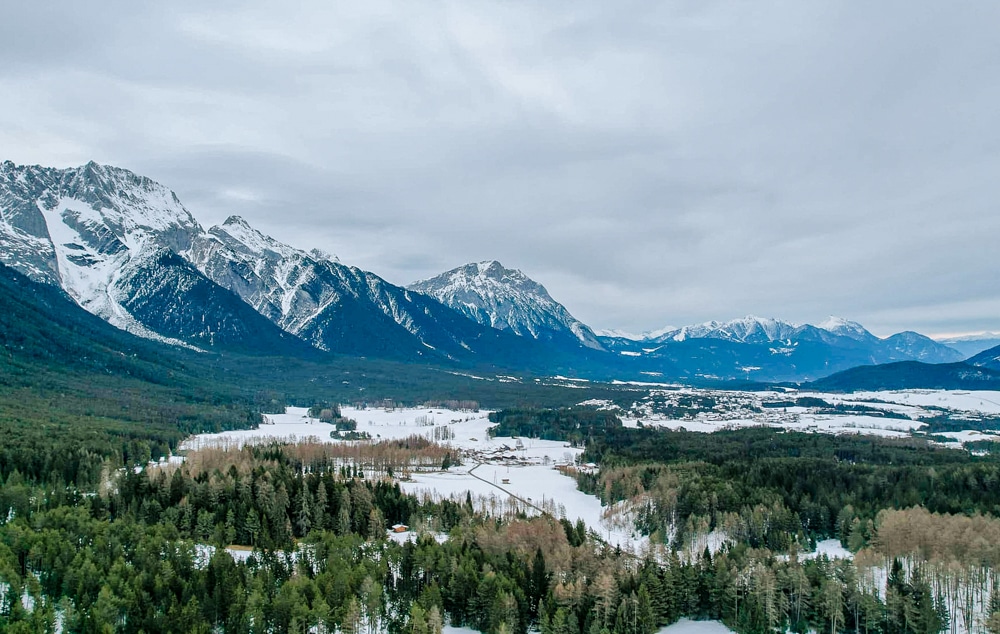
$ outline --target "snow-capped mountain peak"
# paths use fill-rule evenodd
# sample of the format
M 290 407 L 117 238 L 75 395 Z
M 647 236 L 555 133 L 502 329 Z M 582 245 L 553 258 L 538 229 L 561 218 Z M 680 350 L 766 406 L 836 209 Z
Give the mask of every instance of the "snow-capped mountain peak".
M 512 354 L 519 345 L 510 335 L 495 333 L 428 298 L 393 285 L 371 273 L 343 265 L 325 252 L 298 250 L 260 232 L 236 215 L 206 232 L 167 187 L 125 170 L 93 163 L 70 169 L 19 166 L 9 161 L 0 164 L 0 261 L 38 281 L 61 287 L 83 307 L 118 326 L 144 336 L 203 345 L 229 345 L 272 352 L 291 342 L 292 349 L 302 349 L 292 335 L 319 349 L 417 359 L 434 350 L 437 359 L 468 355 Z
M 565 307 L 553 300 L 545 288 L 518 270 L 506 268 L 496 259 L 463 265 L 430 279 L 416 282 L 408 286 L 409 290 L 428 295 L 481 323 L 502 330 L 509 330 L 517 334 L 542 339 L 569 337 L 586 346 L 597 349 L 602 348 L 591 329 L 574 318 Z
M 834 334 L 851 338 L 859 341 L 875 339 L 877 338 L 859 323 L 834 316 L 829 316 L 826 320 L 816 325 L 816 327 Z
M 742 343 L 768 343 L 787 339 L 794 334 L 798 326 L 789 322 L 749 315 L 745 317 L 724 322 L 711 321 L 670 330 L 650 339 L 657 342 L 676 341 L 699 338 L 710 338 Z
M 36 280 L 59 285 L 83 307 L 122 328 L 147 335 L 124 306 L 121 287 L 144 259 L 163 248 L 183 252 L 203 230 L 170 190 L 150 179 L 120 168 L 104 166 L 92 161 L 84 166 L 62 170 L 37 166 L 19 166 L 8 161 L 0 165 L 0 248 L 0 260 Z
M 222 225 L 213 226 L 208 232 L 214 236 L 221 239 L 231 247 L 247 254 L 251 254 L 259 258 L 276 259 L 295 257 L 309 257 L 306 253 L 282 243 L 250 226 L 242 217 L 234 215 L 227 218 Z
M 624 339 L 634 341 L 642 341 L 648 338 L 648 333 L 639 334 L 619 329 L 599 329 L 594 331 L 595 335 L 599 337 L 620 339 Z

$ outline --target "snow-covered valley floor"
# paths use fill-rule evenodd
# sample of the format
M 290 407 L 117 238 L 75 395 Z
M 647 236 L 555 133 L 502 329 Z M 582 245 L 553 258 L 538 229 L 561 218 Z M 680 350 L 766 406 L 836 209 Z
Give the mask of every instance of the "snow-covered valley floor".
M 412 470 L 400 484 L 404 491 L 415 495 L 464 501 L 468 494 L 481 509 L 495 513 L 515 508 L 531 513 L 543 511 L 575 523 L 579 519 L 609 543 L 639 552 L 650 546 L 648 540 L 622 525 L 630 523 L 628 516 L 612 522 L 605 519 L 600 499 L 577 490 L 575 480 L 558 469 L 575 463 L 583 450 L 558 441 L 489 437 L 488 411 L 456 411 L 440 408 L 361 409 L 344 406 L 342 416 L 357 421 L 357 431 L 369 434 L 373 441 L 398 439 L 419 435 L 456 449 L 463 463 L 445 470 Z M 924 425 L 919 419 L 946 413 L 957 420 L 989 418 L 1000 415 L 1000 392 L 914 390 L 836 394 L 805 392 L 749 392 L 706 390 L 669 386 L 649 386 L 647 398 L 626 409 L 616 407 L 608 401 L 589 401 L 586 405 L 617 410 L 626 426 L 647 426 L 708 432 L 739 427 L 765 425 L 808 432 L 865 434 L 900 437 L 909 436 Z M 275 440 L 290 441 L 345 442 L 330 436 L 335 427 L 309 417 L 305 408 L 289 407 L 284 414 L 269 415 L 258 429 L 198 435 L 184 442 L 181 448 L 187 450 L 203 447 L 234 447 Z M 972 440 L 1000 440 L 1000 434 L 987 429 L 942 432 L 936 437 L 950 439 L 946 444 L 957 448 Z M 795 405 L 775 407 L 762 404 L 802 399 L 819 399 L 832 406 L 849 408 L 842 413 Z M 669 412 L 692 399 L 712 405 L 679 417 Z M 868 414 L 850 410 L 855 407 L 869 408 Z M 892 413 L 890 417 L 875 415 L 880 411 Z M 845 556 L 839 551 L 826 554 Z
M 357 421 L 357 431 L 369 433 L 373 441 L 404 438 L 419 435 L 434 440 L 436 430 L 446 426 L 450 439 L 436 441 L 461 451 L 463 464 L 446 470 L 412 471 L 409 479 L 400 482 L 401 488 L 410 494 L 463 501 L 468 493 L 486 510 L 497 509 L 513 504 L 532 513 L 541 509 L 558 518 L 564 517 L 575 523 L 579 518 L 611 545 L 638 551 L 648 545 L 648 539 L 618 526 L 611 526 L 601 516 L 603 509 L 599 499 L 578 490 L 575 479 L 562 473 L 558 467 L 573 464 L 582 451 L 563 442 L 503 437 L 489 438 L 489 412 L 455 411 L 437 408 L 363 409 L 344 407 L 341 415 Z M 206 447 L 234 447 L 277 440 L 295 441 L 345 442 L 330 437 L 334 427 L 308 417 L 306 408 L 289 407 L 284 414 L 266 416 L 267 422 L 255 430 L 243 430 L 197 435 L 182 443 L 182 451 Z

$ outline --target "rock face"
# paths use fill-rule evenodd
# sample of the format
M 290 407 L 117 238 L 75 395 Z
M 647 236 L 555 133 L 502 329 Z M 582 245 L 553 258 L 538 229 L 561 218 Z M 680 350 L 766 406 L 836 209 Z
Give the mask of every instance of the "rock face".
M 316 251 L 306 252 L 289 247 L 255 230 L 240 217 L 230 217 L 223 225 L 211 228 L 205 237 L 195 242 L 188 256 L 191 262 L 210 279 L 235 293 L 256 310 L 286 331 L 323 350 L 362 355 L 368 354 L 402 358 L 442 357 L 457 359 L 490 353 L 494 345 L 501 345 L 495 335 L 435 300 L 391 284 L 374 274 L 342 264 L 333 257 Z
M 166 187 L 127 170 L 90 163 L 82 167 L 63 170 L 7 163 L 0 164 L 0 260 L 34 280 L 59 286 L 81 306 L 118 327 L 143 336 L 196 346 L 248 346 L 259 351 L 279 351 L 283 342 L 304 342 L 322 350 L 403 358 L 487 358 L 494 353 L 509 354 L 519 351 L 519 344 L 472 321 L 432 299 L 388 283 L 373 274 L 343 264 L 320 251 L 302 252 L 261 234 L 239 217 L 230 217 L 224 224 L 205 230 Z
M 603 350 L 602 346 L 590 328 L 572 316 L 564 306 L 552 299 L 544 287 L 518 270 L 508 269 L 495 260 L 464 265 L 427 280 L 419 281 L 407 286 L 409 290 L 430 296 L 482 324 L 536 339 L 555 341 L 572 341 L 592 349 Z
M 664 343 L 670 341 L 683 341 L 688 339 L 709 338 L 741 343 L 768 343 L 786 340 L 794 335 L 798 327 L 790 323 L 774 319 L 750 316 L 725 322 L 712 321 L 670 330 L 648 339 L 655 343 Z
M 214 304 L 222 313 L 203 312 L 197 324 L 190 322 L 180 328 L 180 322 L 166 317 L 192 310 L 192 298 L 187 294 L 200 283 L 210 283 L 193 267 L 172 255 L 186 252 L 203 230 L 170 190 L 150 180 L 125 170 L 89 163 L 82 167 L 63 170 L 33 166 L 17 166 L 7 161 L 0 168 L 0 255 L 4 263 L 35 280 L 60 286 L 78 305 L 118 327 L 143 336 L 191 343 L 211 341 L 219 326 L 242 308 L 236 297 Z M 162 287 L 163 279 L 176 276 L 170 293 L 154 293 L 153 275 Z
M 722 379 L 795 380 L 824 376 L 857 365 L 912 360 L 934 363 L 958 361 L 963 354 L 916 333 L 904 332 L 881 340 L 856 323 L 833 317 L 815 327 L 750 316 L 727 322 L 709 322 L 637 337 L 597 336 L 528 276 L 493 261 L 469 264 L 404 289 L 318 251 L 297 250 L 260 233 L 237 215 L 206 231 L 167 187 L 126 170 L 92 163 L 67 170 L 7 163 L 0 164 L 0 261 L 35 281 L 55 286 L 87 311 L 126 331 L 179 345 L 266 354 L 321 354 L 319 350 L 362 356 L 584 375 L 594 378 L 657 377 Z M 983 354 L 977 361 L 990 368 L 998 355 Z

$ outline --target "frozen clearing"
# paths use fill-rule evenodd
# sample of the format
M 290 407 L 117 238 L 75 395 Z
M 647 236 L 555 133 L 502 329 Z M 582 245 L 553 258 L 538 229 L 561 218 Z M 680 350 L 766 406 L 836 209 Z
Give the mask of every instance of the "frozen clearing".
M 732 630 L 719 621 L 695 621 L 683 618 L 676 622 L 659 630 L 657 634 L 734 634 Z
M 718 621 L 695 621 L 684 618 L 659 630 L 656 634 L 734 634 L 733 630 Z M 467 627 L 456 627 L 447 625 L 442 628 L 442 634 L 480 634 L 479 632 Z
M 817 542 L 815 551 L 804 553 L 799 553 L 797 557 L 799 560 L 814 559 L 825 555 L 829 560 L 840 559 L 848 559 L 853 560 L 854 555 L 850 551 L 843 547 L 838 539 L 828 539 Z M 778 555 L 777 558 L 784 561 L 788 560 L 789 555 Z
M 420 435 L 432 440 L 446 430 L 450 439 L 436 441 L 461 451 L 463 466 L 454 466 L 447 471 L 413 471 L 409 480 L 400 482 L 401 489 L 411 494 L 464 501 L 467 493 L 479 498 L 478 503 L 488 507 L 492 503 L 499 510 L 510 504 L 525 505 L 520 500 L 575 523 L 578 518 L 612 545 L 639 550 L 648 542 L 647 538 L 608 524 L 601 517 L 603 509 L 599 499 L 577 490 L 575 479 L 562 474 L 556 467 L 574 463 L 582 450 L 557 441 L 488 436 L 489 412 L 455 411 L 439 408 L 362 409 L 343 407 L 342 416 L 357 421 L 357 431 L 369 433 L 374 441 L 403 438 Z M 289 407 L 284 414 L 266 415 L 267 423 L 254 430 L 241 430 L 199 435 L 185 441 L 180 448 L 186 450 L 208 447 L 234 447 L 275 441 L 301 442 L 312 439 L 321 442 L 344 442 L 329 437 L 334 427 L 309 418 L 306 408 Z
M 1000 391 L 912 390 L 836 394 L 820 392 L 746 392 L 680 387 L 662 390 L 651 388 L 649 395 L 623 410 L 607 401 L 592 400 L 580 404 L 619 411 L 626 427 L 644 426 L 709 433 L 721 430 L 765 426 L 815 433 L 876 435 L 886 437 L 906 437 L 925 426 L 921 420 L 943 416 L 955 421 L 980 421 L 1000 415 Z M 790 403 L 802 398 L 817 399 L 823 404 L 806 406 Z M 967 431 L 948 445 L 959 447 L 963 441 L 988 438 L 966 438 Z M 701 402 L 701 409 L 691 407 L 691 401 Z
M 573 522 L 580 519 L 610 544 L 639 551 L 649 546 L 647 538 L 632 533 L 628 516 L 605 521 L 599 499 L 578 490 L 574 479 L 564 475 L 556 467 L 573 464 L 583 451 L 561 442 L 488 436 L 488 411 L 456 411 L 438 408 L 363 409 L 344 407 L 341 415 L 357 421 L 357 431 L 369 434 L 373 441 L 405 438 L 416 434 L 455 448 L 462 456 L 463 465 L 444 471 L 412 471 L 409 480 L 399 483 L 406 493 L 463 501 L 468 493 L 479 507 L 496 514 L 515 508 L 533 512 L 544 511 Z M 897 437 L 907 436 L 923 425 L 912 418 L 892 418 L 848 412 L 842 414 L 818 413 L 805 407 L 761 408 L 761 400 L 778 400 L 809 396 L 834 404 L 862 405 L 912 417 L 925 416 L 939 410 L 976 415 L 1000 415 L 1000 392 L 916 390 L 845 394 L 712 391 L 675 387 L 669 390 L 651 389 L 649 398 L 674 399 L 687 395 L 710 396 L 717 405 L 680 420 L 657 412 L 653 403 L 637 403 L 629 414 L 622 412 L 626 427 L 651 426 L 705 432 L 752 426 L 771 426 L 800 431 L 839 434 L 863 434 Z M 274 441 L 299 442 L 303 441 L 344 442 L 330 437 L 334 427 L 309 418 L 306 409 L 289 407 L 284 414 L 268 415 L 260 428 L 200 435 L 184 441 L 181 450 L 212 446 L 231 447 Z M 956 447 L 970 440 L 996 439 L 1000 436 L 969 431 L 944 433 Z M 588 405 L 617 410 L 609 401 L 588 401 Z M 850 556 L 845 550 L 827 549 L 826 554 L 832 557 Z
M 799 556 L 802 559 L 811 559 L 824 555 L 831 559 L 853 559 L 853 554 L 841 545 L 839 539 L 827 539 L 817 543 L 816 550 L 811 553 L 805 553 Z
M 909 436 L 912 430 L 919 428 L 923 424 L 918 421 L 859 415 L 834 415 L 803 413 L 795 413 L 787 418 L 765 417 L 716 418 L 702 417 L 691 419 L 676 419 L 662 418 L 655 415 L 646 416 L 641 419 L 644 426 L 660 427 L 674 430 L 683 429 L 688 431 L 712 433 L 717 431 L 749 427 L 769 426 L 805 432 L 817 432 L 835 434 L 860 434 L 890 437 L 902 437 Z M 637 427 L 639 419 L 623 419 L 623 424 L 628 427 Z
M 903 391 L 864 392 L 858 392 L 851 395 L 852 400 L 875 399 L 905 405 L 910 405 L 922 407 L 943 407 L 963 411 L 977 412 L 987 414 L 1000 414 L 1000 392 L 994 391 L 931 390 L 905 390 Z
M 199 434 L 184 441 L 180 447 L 182 451 L 209 447 L 234 448 L 273 441 L 299 442 L 314 439 L 324 442 L 333 442 L 329 435 L 335 428 L 331 425 L 319 422 L 315 419 L 309 419 L 306 414 L 308 408 L 297 408 L 289 407 L 284 414 L 270 414 L 264 416 L 266 423 L 253 430 L 234 430 L 211 434 Z

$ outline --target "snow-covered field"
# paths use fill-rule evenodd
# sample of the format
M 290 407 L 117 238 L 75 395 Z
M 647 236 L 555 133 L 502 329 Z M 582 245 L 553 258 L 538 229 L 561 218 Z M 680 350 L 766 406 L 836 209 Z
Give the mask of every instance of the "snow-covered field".
M 500 512 L 511 507 L 537 513 L 539 509 L 574 522 L 579 518 L 611 544 L 642 551 L 649 540 L 602 518 L 603 509 L 598 498 L 579 492 L 574 479 L 563 474 L 557 467 L 574 463 L 583 450 L 555 441 L 489 437 L 489 411 L 454 411 L 441 408 L 361 409 L 344 407 L 341 414 L 358 422 L 357 431 L 368 433 L 374 441 L 420 435 L 461 451 L 463 464 L 444 471 L 415 470 L 400 486 L 410 494 L 463 501 L 468 493 L 482 509 Z M 848 394 L 759 392 L 730 392 L 671 387 L 668 391 L 651 387 L 649 403 L 637 403 L 629 412 L 620 412 L 625 426 L 651 426 L 707 432 L 740 427 L 765 425 L 808 432 L 841 434 L 850 433 L 902 437 L 922 427 L 918 419 L 949 411 L 955 418 L 1000 415 L 1000 392 L 910 390 Z M 198 435 L 182 443 L 182 450 L 216 446 L 235 447 L 272 440 L 342 442 L 329 436 L 334 427 L 309 418 L 305 408 L 288 408 L 284 414 L 268 415 L 259 429 Z M 801 397 L 812 397 L 833 405 L 857 405 L 894 412 L 908 418 L 891 418 L 848 412 L 843 414 L 819 413 L 807 407 L 762 408 L 761 402 L 791 400 Z M 712 398 L 717 405 L 679 419 L 657 412 L 656 398 L 662 403 L 691 396 Z M 1000 435 L 967 430 L 939 434 L 954 441 L 947 444 L 957 447 L 970 440 L 1000 440 Z M 817 552 L 836 558 L 850 555 L 837 544 L 822 542 Z M 610 402 L 589 401 L 585 405 L 617 410 Z
M 648 542 L 646 538 L 607 524 L 601 517 L 602 507 L 599 499 L 578 490 L 574 479 L 559 472 L 558 466 L 572 464 L 582 451 L 563 442 L 503 437 L 490 438 L 486 430 L 493 424 L 488 421 L 489 412 L 452 411 L 440 408 L 362 409 L 343 407 L 342 415 L 357 422 L 357 431 L 369 433 L 374 441 L 420 435 L 434 440 L 435 430 L 446 426 L 452 439 L 437 441 L 461 450 L 463 465 L 451 467 L 448 471 L 414 471 L 409 480 L 401 482 L 401 488 L 408 493 L 463 501 L 469 492 L 482 505 L 494 504 L 500 509 L 512 503 L 531 511 L 534 506 L 575 523 L 578 518 L 612 545 L 639 550 Z M 207 447 L 236 447 L 278 439 L 293 442 L 313 439 L 323 442 L 343 442 L 329 437 L 334 427 L 309 418 L 306 408 L 289 407 L 284 414 L 266 416 L 268 422 L 255 430 L 241 430 L 199 435 L 185 441 L 180 448 L 186 450 Z M 512 460 L 501 460 L 499 456 L 513 456 Z
M 976 412 L 986 414 L 1000 414 L 1000 392 L 996 391 L 929 390 L 900 390 L 902 391 L 860 392 L 849 395 L 852 401 L 862 401 L 866 399 L 874 399 L 902 405 L 916 406 L 921 408 L 936 407 L 942 407 L 961 411 Z
M 733 630 L 718 621 L 695 621 L 685 618 L 659 630 L 656 634 L 733 634 Z M 479 632 L 467 627 L 456 627 L 447 625 L 442 628 L 442 634 L 480 634 Z
M 799 560 L 814 559 L 825 555 L 829 560 L 839 559 L 853 559 L 855 555 L 842 546 L 838 539 L 828 539 L 817 542 L 816 547 L 812 552 L 800 553 L 797 556 Z M 777 555 L 778 559 L 787 561 L 789 557 L 788 555 Z
M 241 447 L 247 444 L 253 444 L 278 440 L 293 442 L 305 441 L 311 439 L 327 442 L 331 441 L 330 432 L 334 430 L 333 426 L 307 417 L 307 408 L 297 408 L 289 407 L 284 414 L 270 415 L 265 416 L 266 423 L 255 430 L 237 430 L 211 434 L 199 434 L 188 439 L 181 444 L 181 450 L 188 450 L 206 447 Z
M 862 434 L 904 438 L 925 425 L 920 419 L 945 415 L 956 421 L 984 419 L 1000 415 L 1000 392 L 983 391 L 975 392 L 952 390 L 908 390 L 838 394 L 814 392 L 744 392 L 672 387 L 668 389 L 652 388 L 648 397 L 620 414 L 626 426 L 635 427 L 639 425 L 702 432 L 753 426 L 769 426 L 808 432 L 840 434 Z M 796 406 L 782 407 L 763 407 L 764 403 L 796 400 L 800 398 L 819 399 L 834 407 L 842 406 L 868 408 L 875 413 L 819 411 L 824 408 Z M 941 434 L 955 439 L 949 445 L 960 447 L 962 442 L 973 440 L 994 440 L 994 435 L 968 430 Z M 716 406 L 703 409 L 694 414 L 681 407 L 685 400 L 711 400 Z M 607 409 L 618 410 L 610 401 L 591 401 L 580 404 Z M 670 416 L 671 409 L 685 411 L 684 417 Z M 892 417 L 878 415 L 878 411 L 892 413 Z
M 674 623 L 659 630 L 657 634 L 734 634 L 732 630 L 719 621 L 696 621 L 684 618 Z

